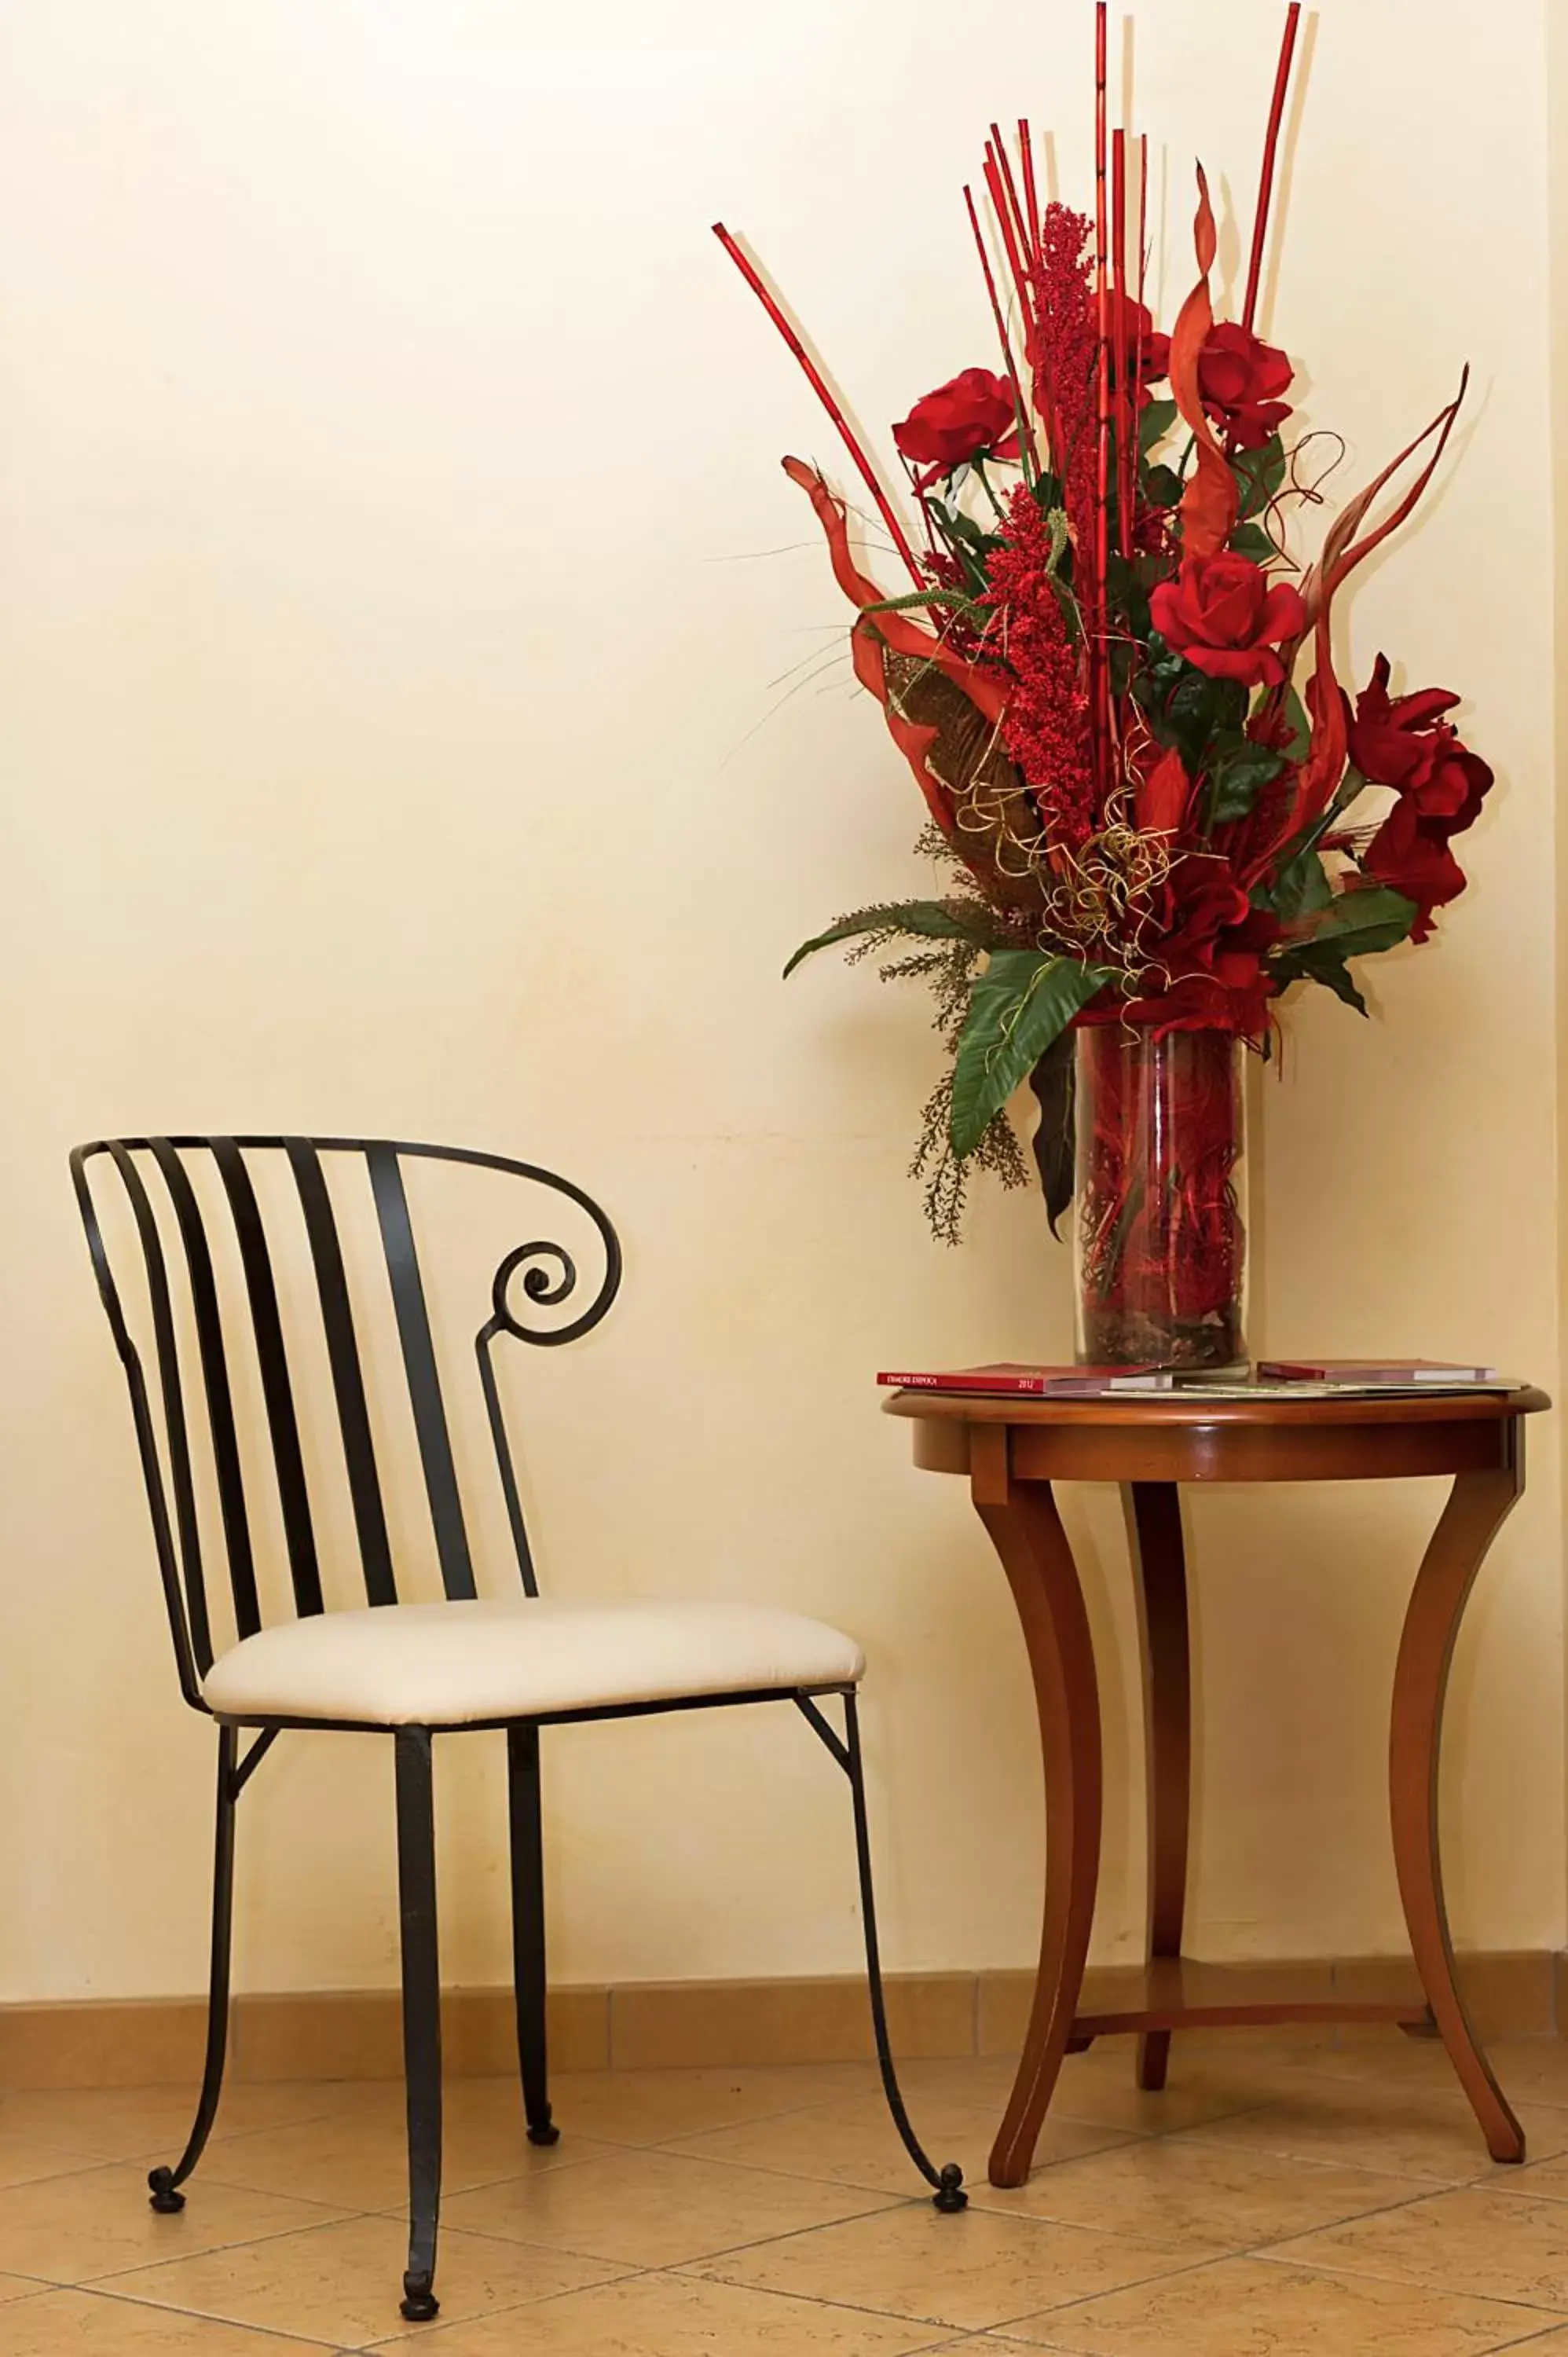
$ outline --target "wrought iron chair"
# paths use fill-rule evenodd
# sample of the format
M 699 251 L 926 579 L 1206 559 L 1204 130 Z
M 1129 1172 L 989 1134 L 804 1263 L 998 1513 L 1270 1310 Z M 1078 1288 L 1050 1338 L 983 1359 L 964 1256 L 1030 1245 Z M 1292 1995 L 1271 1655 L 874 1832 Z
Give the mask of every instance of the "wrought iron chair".
M 506 1730 L 517 2035 L 526 2135 L 537 2145 L 555 2142 L 547 2077 L 539 1729 L 546 1726 L 715 1706 L 786 1701 L 798 1707 L 847 1777 L 851 1790 L 875 2052 L 893 2121 L 942 2212 L 965 2206 L 960 2169 L 932 2166 L 909 2125 L 891 2057 L 877 1945 L 856 1692 L 865 1664 L 857 1645 L 827 1626 L 785 1611 L 733 1603 L 622 1602 L 583 1606 L 541 1599 L 494 1363 L 497 1338 L 559 1348 L 597 1326 L 618 1291 L 622 1255 L 609 1220 L 582 1189 L 540 1168 L 482 1152 L 377 1140 L 177 1136 L 99 1141 L 74 1150 L 70 1168 L 99 1288 L 127 1381 L 181 1694 L 219 1727 L 209 2003 L 204 2077 L 189 2139 L 177 2162 L 150 2172 L 152 2208 L 175 2212 L 213 2126 L 226 2057 L 236 1802 L 281 1731 L 300 1728 L 390 1732 L 394 1745 L 404 2052 L 410 2163 L 410 2242 L 401 2312 L 413 2321 L 433 2318 L 441 2158 L 439 1986 L 433 1828 L 432 1743 L 437 1731 Z M 505 1253 L 475 1340 L 478 1379 L 521 1587 L 506 1599 L 482 1598 L 405 1184 L 408 1166 L 435 1162 L 505 1174 L 554 1193 L 604 1263 L 594 1297 L 578 1309 L 578 1267 L 564 1244 L 535 1240 Z M 384 1496 L 360 1343 L 336 1194 L 370 1183 L 365 1230 L 384 1263 L 445 1601 L 400 1601 L 405 1549 Z M 310 1298 L 330 1372 L 340 1459 L 367 1604 L 328 1609 L 319 1542 L 321 1445 L 306 1449 L 296 1400 L 300 1334 L 287 1312 Z M 277 1497 L 294 1611 L 266 1624 L 252 1516 L 258 1459 Z M 115 1207 L 156 1361 L 154 1398 L 104 1236 L 115 1177 L 124 1200 Z M 237 1352 L 258 1373 L 264 1419 L 237 1413 Z M 213 1492 L 230 1596 L 211 1572 L 215 1534 L 203 1526 Z M 820 1706 L 831 1695 L 843 1703 L 842 1737 Z

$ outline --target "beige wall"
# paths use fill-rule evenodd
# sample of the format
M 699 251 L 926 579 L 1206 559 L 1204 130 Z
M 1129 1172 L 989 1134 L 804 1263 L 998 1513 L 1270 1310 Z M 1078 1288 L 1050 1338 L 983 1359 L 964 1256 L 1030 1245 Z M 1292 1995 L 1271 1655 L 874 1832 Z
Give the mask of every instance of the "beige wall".
M 1069 183 L 1082 186 L 1087 10 L 993 0 L 982 44 L 932 0 L 544 10 L 496 0 L 53 0 L 0 18 L 0 759 L 6 780 L 3 1211 L 5 1475 L 0 1996 L 59 1997 L 189 1990 L 202 1976 L 209 1735 L 177 1701 L 118 1381 L 74 1224 L 62 1157 L 75 1137 L 143 1126 L 360 1128 L 484 1143 L 559 1164 L 603 1195 L 629 1247 L 624 1306 L 577 1355 L 522 1370 L 542 1553 L 556 1589 L 769 1595 L 837 1618 L 864 1638 L 891 1957 L 901 1967 L 1021 1964 L 1036 1936 L 1040 1816 L 1027 1683 L 1002 1587 L 957 1486 L 917 1476 L 869 1382 L 879 1362 L 1062 1352 L 1069 1336 L 1069 1268 L 1031 1200 L 983 1200 L 961 1254 L 929 1245 L 902 1164 L 933 1061 L 922 1006 L 825 964 L 780 988 L 781 956 L 822 918 L 912 877 L 913 788 L 840 662 L 780 703 L 779 673 L 842 642 L 842 612 L 779 452 L 831 453 L 808 397 L 705 232 L 716 212 L 752 235 L 870 421 L 988 351 L 956 193 L 993 112 L 1054 114 Z M 1455 683 L 1502 780 L 1439 948 L 1382 963 L 1370 1027 L 1327 1001 L 1294 1013 L 1283 1077 L 1262 1093 L 1261 1339 L 1272 1346 L 1475 1352 L 1557 1381 L 1552 667 L 1543 11 L 1362 0 L 1323 12 L 1274 318 L 1359 479 L 1440 404 L 1466 355 L 1477 377 L 1457 463 L 1402 551 L 1372 567 L 1354 607 L 1352 678 L 1385 640 L 1416 679 Z M 1394 1949 L 1400 1930 L 1379 1790 L 1400 1598 L 1436 1499 L 1411 1491 L 1206 1498 L 1196 1510 L 1204 1734 L 1193 1944 L 1215 1955 Z M 856 1944 L 842 1791 L 794 1724 L 765 1716 L 563 1735 L 553 1747 L 557 1972 L 578 1981 L 851 1969 Z M 1563 1934 L 1562 1551 L 1552 1430 L 1477 1603 L 1455 1688 L 1446 1809 L 1456 1931 L 1487 1947 L 1556 1945 Z M 376 1744 L 285 1744 L 248 1798 L 241 1972 L 256 1987 L 364 1985 L 394 1971 L 389 1772 Z M 1184 217 L 1192 150 L 1249 203 L 1277 14 L 1249 0 L 1162 0 L 1140 26 L 1139 85 Z M 491 1739 L 443 1762 L 449 1974 L 502 1976 L 501 1803 Z M 1141 1845 L 1115 1772 L 1097 1953 L 1134 1953 Z M 1113 1500 L 1076 1504 L 1098 1620 L 1129 1633 Z M 1123 1676 L 1106 1698 L 1113 1749 L 1133 1690 Z

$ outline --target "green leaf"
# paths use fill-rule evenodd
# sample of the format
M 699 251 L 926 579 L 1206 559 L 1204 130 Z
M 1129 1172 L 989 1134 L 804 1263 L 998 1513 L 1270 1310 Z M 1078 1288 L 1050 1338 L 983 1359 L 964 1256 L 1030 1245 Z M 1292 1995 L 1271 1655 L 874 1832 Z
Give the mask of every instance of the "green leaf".
M 1076 1054 L 1072 1031 L 1064 1029 L 1036 1062 L 1028 1081 L 1040 1107 L 1040 1117 L 1031 1144 L 1052 1234 L 1059 1237 L 1058 1222 L 1071 1203 L 1075 1189 L 1075 1140 Z
M 1147 634 L 1142 668 L 1132 683 L 1133 694 L 1159 743 L 1180 748 L 1191 775 L 1199 776 L 1208 771 L 1210 740 L 1240 737 L 1247 714 L 1248 691 L 1237 682 L 1212 678 L 1172 651 L 1152 629 Z
M 979 908 L 950 901 L 913 901 L 868 907 L 845 915 L 822 934 L 806 942 L 793 953 L 782 972 L 786 980 L 803 960 L 819 950 L 870 932 L 895 931 L 918 937 L 970 941 L 978 948 L 990 946 L 998 936 Z
M 1327 949 L 1316 952 L 1310 949 L 1298 952 L 1298 960 L 1289 978 L 1316 982 L 1326 987 L 1364 1017 L 1369 1012 L 1365 1000 L 1345 964 L 1343 957 Z
M 1157 445 L 1175 424 L 1177 414 L 1177 405 L 1174 399 L 1151 400 L 1142 413 L 1139 423 L 1139 442 L 1141 450 L 1146 453 Z
M 991 1123 L 1063 1029 L 1112 976 L 1073 959 L 1018 950 L 993 951 L 986 972 L 974 983 L 954 1066 L 950 1131 L 952 1151 L 961 1160 L 974 1151 Z
M 949 507 L 944 510 L 943 519 L 947 531 L 977 557 L 983 559 L 1002 544 L 999 535 L 987 530 L 957 508 Z
M 1284 749 L 1285 759 L 1292 763 L 1299 763 L 1305 760 L 1310 748 L 1311 734 L 1311 721 L 1299 694 L 1293 683 L 1287 686 L 1283 707 L 1283 715 L 1293 733 Z
M 1338 892 L 1305 934 L 1301 945 L 1314 949 L 1332 943 L 1333 953 L 1340 959 L 1381 952 L 1406 939 L 1418 915 L 1416 904 L 1396 891 L 1383 887 L 1353 888 Z
M 1348 959 L 1384 951 L 1406 938 L 1418 913 L 1414 903 L 1385 887 L 1353 888 L 1336 895 L 1305 938 L 1289 942 L 1273 962 L 1276 974 L 1284 984 L 1299 979 L 1319 983 L 1365 1016 L 1369 1010 L 1348 970 Z
M 1181 477 L 1170 466 L 1162 464 L 1148 468 L 1144 472 L 1143 488 L 1147 501 L 1154 506 L 1164 509 L 1175 508 L 1180 501 L 1184 489 Z
M 1282 441 L 1277 434 L 1258 449 L 1237 452 L 1230 462 L 1240 493 L 1240 515 L 1243 520 L 1257 515 L 1277 493 L 1285 476 L 1286 461 Z
M 1266 563 L 1278 554 L 1273 544 L 1264 528 L 1254 522 L 1241 522 L 1232 532 L 1228 544 L 1231 552 L 1259 563 Z
M 1273 748 L 1259 744 L 1241 734 L 1215 740 L 1209 754 L 1210 792 L 1208 819 L 1211 825 L 1240 820 L 1250 815 L 1263 787 L 1279 778 L 1285 766 L 1284 757 Z
M 1336 896 L 1314 839 L 1307 839 L 1277 873 L 1273 884 L 1257 887 L 1253 895 L 1255 904 L 1273 910 L 1287 922 L 1327 908 Z

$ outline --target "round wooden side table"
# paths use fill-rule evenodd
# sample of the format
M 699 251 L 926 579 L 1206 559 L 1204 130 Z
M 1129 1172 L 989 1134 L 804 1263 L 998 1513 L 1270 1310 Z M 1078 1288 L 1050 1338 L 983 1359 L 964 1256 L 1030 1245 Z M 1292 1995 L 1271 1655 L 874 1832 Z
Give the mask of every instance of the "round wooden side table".
M 1045 1760 L 1047 1875 L 1040 1963 L 1020 2068 L 989 2162 L 993 2184 L 1024 2182 L 1065 2054 L 1116 2031 L 1138 2033 L 1138 2084 L 1163 2087 L 1171 2032 L 1183 2028 L 1315 2021 L 1384 2021 L 1442 2039 L 1496 2161 L 1521 2161 L 1525 2138 L 1477 2040 L 1457 1983 L 1443 1890 L 1437 1823 L 1437 1775 L 1444 1689 L 1465 1603 L 1491 1542 L 1523 1488 L 1523 1417 L 1551 1405 L 1542 1393 L 1329 1399 L 1268 1393 L 1242 1402 L 1182 1398 L 1055 1401 L 910 1391 L 895 1394 L 886 1412 L 913 1421 L 915 1462 L 926 1469 L 964 1475 L 1013 1591 L 1032 1668 Z M 1355 1998 L 1262 1986 L 1241 1968 L 1200 1964 L 1181 1956 L 1187 1857 L 1191 1734 L 1187 1597 L 1177 1485 L 1186 1482 L 1277 1482 L 1452 1476 L 1453 1487 L 1411 1592 L 1393 1681 L 1389 1799 L 1400 1891 L 1423 1996 Z M 1059 1480 L 1120 1483 L 1127 1502 L 1142 1631 L 1148 1796 L 1149 1964 L 1113 1975 L 1115 2002 L 1083 2010 L 1083 1978 L 1098 1878 L 1101 1811 L 1101 1735 L 1095 1658 L 1077 1568 L 1052 1493 Z

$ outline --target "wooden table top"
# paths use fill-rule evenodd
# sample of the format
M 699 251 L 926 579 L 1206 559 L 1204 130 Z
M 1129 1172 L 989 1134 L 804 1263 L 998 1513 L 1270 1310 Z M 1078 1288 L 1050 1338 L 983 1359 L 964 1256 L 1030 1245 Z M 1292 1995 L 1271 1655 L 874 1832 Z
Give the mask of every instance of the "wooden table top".
M 884 1413 L 912 1423 L 916 1462 L 926 1470 L 973 1475 L 984 1458 L 989 1480 L 998 1474 L 993 1449 L 1002 1450 L 1015 1480 L 1266 1481 L 1406 1478 L 1487 1469 L 1517 1460 L 1522 1418 L 1549 1409 L 1552 1401 L 1539 1389 L 1524 1385 L 1510 1392 L 1303 1398 L 1283 1389 L 1244 1399 L 1205 1399 L 1179 1392 L 1146 1396 L 1122 1394 L 1091 1400 L 903 1390 L 884 1402 Z
M 1145 1426 L 1366 1426 L 1487 1422 L 1541 1412 L 1552 1405 L 1547 1394 L 1525 1384 L 1510 1391 L 1362 1395 L 1348 1397 L 1300 1396 L 1296 1386 L 1261 1390 L 1253 1399 L 1206 1399 L 1179 1390 L 1154 1394 L 1113 1394 L 1096 1399 L 944 1392 L 922 1387 L 899 1390 L 884 1403 L 884 1414 L 909 1418 L 1016 1425 Z

